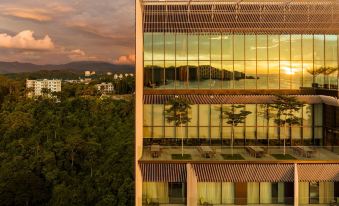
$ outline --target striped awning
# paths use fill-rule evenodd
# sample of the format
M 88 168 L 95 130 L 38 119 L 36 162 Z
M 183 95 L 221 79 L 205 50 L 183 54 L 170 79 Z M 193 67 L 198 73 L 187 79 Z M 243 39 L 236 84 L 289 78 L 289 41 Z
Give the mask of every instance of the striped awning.
M 187 99 L 189 101 L 193 104 L 265 104 L 274 103 L 275 96 L 271 95 L 177 95 L 178 97 Z M 308 104 L 314 104 L 325 103 L 325 101 L 330 104 L 330 100 L 334 97 L 326 97 L 322 96 L 322 97 L 315 95 L 295 95 L 299 101 L 304 102 Z M 144 95 L 144 104 L 165 104 L 171 99 L 175 97 L 175 95 Z M 337 100 L 333 100 L 335 105 L 337 106 L 336 101 Z
M 305 182 L 318 181 L 316 182 L 327 181 L 339 181 L 339 164 L 298 164 L 297 169 L 298 167 L 298 171 L 299 181 Z
M 294 164 L 192 164 L 196 174 L 199 182 L 255 182 L 290 182 L 294 181 Z
M 186 178 L 187 174 L 186 164 L 175 164 L 155 163 L 140 163 L 141 173 L 142 173 L 143 181 L 150 182 L 186 182 Z

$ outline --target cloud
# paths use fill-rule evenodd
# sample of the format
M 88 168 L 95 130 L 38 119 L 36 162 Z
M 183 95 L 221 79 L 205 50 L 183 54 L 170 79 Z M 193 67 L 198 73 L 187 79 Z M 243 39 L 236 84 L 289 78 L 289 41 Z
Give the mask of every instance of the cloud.
M 26 30 L 19 33 L 15 36 L 11 36 L 5 33 L 0 34 L 0 47 L 5 48 L 18 49 L 39 50 L 50 50 L 54 48 L 54 44 L 49 36 L 47 35 L 42 39 L 35 39 L 33 35 L 34 33 L 35 32 L 28 30 Z
M 72 61 L 76 61 L 91 60 L 97 60 L 98 58 L 94 56 L 87 55 L 83 50 L 79 49 L 74 49 L 76 50 L 72 50 L 68 52 L 68 56 Z
M 74 28 L 80 31 L 97 36 L 98 37 L 106 38 L 114 40 L 118 40 L 122 41 L 127 39 L 130 38 L 125 36 L 127 35 L 117 35 L 113 34 L 112 30 L 104 25 L 99 23 L 91 24 L 87 22 L 83 21 L 69 21 L 66 23 L 67 27 Z
M 58 3 L 55 2 L 49 5 L 50 9 L 52 9 L 54 12 L 65 13 L 73 12 L 74 10 L 74 8 L 69 5 Z
M 32 20 L 42 22 L 52 21 L 52 18 L 48 13 L 47 11 L 41 9 L 37 9 L 19 8 L 4 8 L 6 9 L 1 9 L 3 15 L 11 16 L 19 18 Z
M 116 64 L 134 64 L 135 62 L 135 55 L 133 54 L 128 54 L 130 55 L 125 55 L 121 56 L 113 62 Z

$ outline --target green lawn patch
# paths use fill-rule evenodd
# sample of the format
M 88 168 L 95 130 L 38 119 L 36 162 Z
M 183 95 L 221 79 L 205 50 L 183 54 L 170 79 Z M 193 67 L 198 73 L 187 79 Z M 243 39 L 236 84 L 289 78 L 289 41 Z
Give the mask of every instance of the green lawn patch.
M 221 156 L 222 156 L 224 160 L 244 160 L 244 156 L 243 158 L 240 154 L 232 154 L 234 155 L 230 154 L 221 154 Z
M 296 158 L 289 154 L 284 154 L 286 155 L 282 154 L 272 154 L 270 155 L 277 159 L 282 160 L 295 160 Z
M 172 154 L 172 159 L 175 160 L 191 160 L 192 158 L 190 154 L 182 154 L 184 155 L 180 154 Z

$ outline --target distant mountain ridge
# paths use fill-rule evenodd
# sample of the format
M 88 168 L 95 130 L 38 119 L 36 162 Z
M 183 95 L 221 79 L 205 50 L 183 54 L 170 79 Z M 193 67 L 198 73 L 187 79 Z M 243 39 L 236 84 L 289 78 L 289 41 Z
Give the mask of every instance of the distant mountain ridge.
M 99 72 L 134 72 L 135 68 L 134 65 L 122 65 L 112 64 L 107 62 L 93 61 L 86 61 L 72 62 L 65 64 L 53 65 L 55 64 L 39 65 L 30 63 L 10 62 L 4 62 L 0 61 L 0 74 L 12 73 L 33 72 L 44 70 L 68 70 L 78 72 L 89 70 Z

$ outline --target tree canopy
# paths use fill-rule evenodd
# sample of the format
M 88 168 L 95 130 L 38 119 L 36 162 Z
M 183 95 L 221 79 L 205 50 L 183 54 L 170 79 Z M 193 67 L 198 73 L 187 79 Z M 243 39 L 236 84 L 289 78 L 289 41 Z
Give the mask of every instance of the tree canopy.
M 11 205 L 42 206 L 47 205 L 58 206 L 62 205 L 69 206 L 134 205 L 134 174 L 133 163 L 134 153 L 133 149 L 134 127 L 134 102 L 125 100 L 101 99 L 95 96 L 85 96 L 77 95 L 77 91 L 82 91 L 74 84 L 74 90 L 67 88 L 61 93 L 62 101 L 57 102 L 50 98 L 44 98 L 30 99 L 25 97 L 24 83 L 15 80 L 11 80 L 0 76 L 0 192 L 0 205 Z

